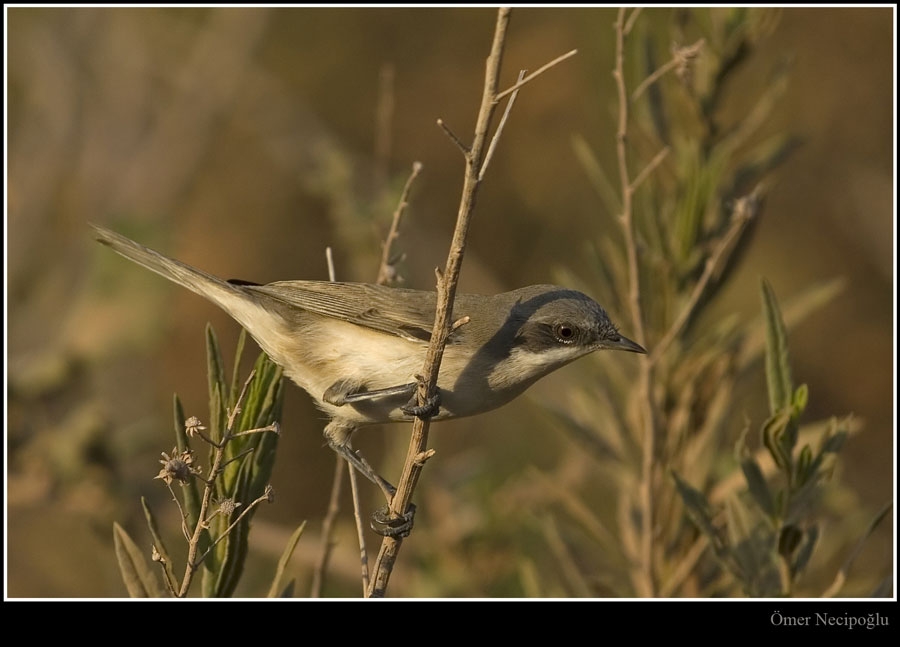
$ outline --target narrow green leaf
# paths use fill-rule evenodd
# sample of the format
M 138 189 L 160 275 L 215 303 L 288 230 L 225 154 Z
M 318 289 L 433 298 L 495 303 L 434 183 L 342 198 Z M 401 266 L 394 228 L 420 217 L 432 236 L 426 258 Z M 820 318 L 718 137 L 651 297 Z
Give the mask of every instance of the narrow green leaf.
M 784 455 L 788 457 L 788 465 L 792 467 L 794 449 L 796 445 L 799 434 L 799 424 L 796 418 L 794 418 L 790 410 L 786 410 L 787 419 L 782 432 L 778 435 L 778 443 Z M 793 476 L 792 470 L 789 475 Z
M 718 553 L 722 548 L 722 542 L 715 528 L 710 504 L 704 494 L 694 488 L 679 477 L 677 473 L 672 472 L 676 487 L 689 515 L 701 531 L 710 539 L 710 543 Z
M 241 373 L 240 368 L 241 360 L 246 340 L 247 333 L 245 329 L 241 328 L 234 355 L 233 369 L 229 402 L 229 406 L 233 406 L 240 392 L 241 385 Z
M 605 207 L 608 213 L 617 214 L 621 211 L 621 200 L 618 190 L 605 171 L 590 146 L 581 135 L 575 135 L 572 139 L 573 149 L 577 158 Z
M 201 504 L 201 497 L 196 479 L 190 479 L 181 489 L 183 496 L 183 505 L 186 516 L 185 524 L 191 531 L 195 528 L 199 519 Z M 175 433 L 179 452 L 189 447 L 189 440 L 186 435 L 184 410 L 176 393 L 173 399 Z M 204 530 L 199 543 L 201 551 L 206 549 L 209 544 L 209 537 L 208 532 Z
M 186 419 L 180 399 L 174 393 L 173 400 L 174 424 L 177 451 L 182 452 L 190 448 L 190 442 L 186 432 Z
M 786 490 L 782 489 L 777 489 L 775 496 L 775 506 L 776 516 L 779 518 L 784 518 L 786 511 L 787 503 L 786 494 Z
M 842 428 L 838 430 L 838 424 L 833 418 L 829 423 L 827 429 L 823 435 L 820 444 L 819 450 L 806 469 L 806 477 L 805 481 L 815 476 L 823 465 L 827 454 L 832 453 L 836 453 L 840 450 L 848 436 L 848 431 Z
M 748 458 L 741 461 L 741 467 L 748 485 L 749 491 L 754 500 L 766 515 L 771 519 L 775 519 L 775 507 L 773 498 L 763 474 L 757 462 L 752 458 Z
M 729 541 L 729 545 L 733 547 L 748 543 L 751 533 L 753 525 L 750 517 L 750 513 L 739 497 L 732 496 L 725 500 L 726 523 Z
M 799 418 L 806 408 L 808 403 L 809 394 L 808 393 L 808 386 L 805 384 L 801 384 L 795 391 L 793 395 L 792 407 L 793 409 L 793 414 L 795 418 Z
M 806 443 L 800 453 L 795 468 L 795 479 L 794 481 L 797 486 L 801 486 L 808 480 L 811 475 L 811 468 L 813 461 L 812 448 Z
M 790 557 L 798 547 L 803 537 L 803 533 L 796 525 L 786 525 L 780 531 L 778 543 L 778 550 L 779 554 L 785 557 Z
M 211 325 L 207 324 L 206 331 L 207 361 L 207 371 L 210 407 L 210 417 L 209 432 L 213 441 L 220 442 L 223 436 L 226 414 L 227 395 L 223 362 L 216 334 Z
M 764 423 L 762 433 L 763 444 L 769 451 L 778 467 L 783 470 L 789 470 L 791 463 L 791 457 L 786 452 L 781 440 L 785 433 L 786 428 L 790 422 L 790 414 L 787 410 L 780 413 L 776 414 L 771 417 Z
M 742 156 L 741 164 L 734 172 L 733 187 L 752 186 L 758 184 L 764 176 L 780 165 L 796 150 L 803 144 L 801 138 L 789 134 L 779 133 L 763 142 Z
M 792 564 L 792 570 L 795 575 L 801 574 L 808 563 L 813 553 L 818 537 L 818 526 L 813 526 L 805 532 L 805 540 L 797 552 L 797 554 Z
M 770 413 L 774 415 L 791 405 L 792 387 L 785 328 L 773 290 L 766 280 L 762 279 L 761 284 L 766 337 L 766 369 L 770 408 Z
M 814 285 L 787 300 L 783 305 L 783 319 L 787 327 L 791 329 L 799 323 L 805 320 L 816 311 L 833 301 L 846 287 L 846 281 L 842 278 L 837 278 Z M 765 331 L 758 318 L 746 322 L 743 328 L 743 335 L 746 340 L 737 361 L 737 366 L 740 370 L 759 358 L 765 350 Z
M 131 597 L 163 597 L 165 593 L 155 574 L 149 567 L 140 549 L 120 525 L 113 522 L 115 552 L 126 589 Z
M 829 453 L 835 453 L 839 452 L 848 436 L 848 432 L 844 430 L 840 430 L 833 435 L 828 437 L 824 442 L 820 451 L 822 454 Z
M 268 593 L 268 597 L 274 597 L 278 594 L 284 572 L 302 535 L 306 525 L 305 520 L 292 534 L 279 560 L 273 580 Z M 280 596 L 283 597 L 283 589 Z
M 155 547 L 161 558 L 164 567 L 169 576 L 171 581 L 174 581 L 174 573 L 172 559 L 166 547 L 154 515 L 145 497 L 141 497 L 141 502 L 147 524 Z
M 249 527 L 249 522 L 246 517 L 231 530 L 228 536 L 219 543 L 216 548 L 218 553 L 220 566 L 217 571 L 214 585 L 211 592 L 211 597 L 228 597 L 232 595 L 237 585 L 244 566 L 249 549 L 248 543 Z M 240 508 L 234 512 L 235 518 L 240 512 Z M 222 532 L 228 526 L 223 522 Z M 228 524 L 234 519 L 227 519 Z
M 863 534 L 861 535 L 856 544 L 836 576 L 835 580 L 829 588 L 824 592 L 822 597 L 833 597 L 840 591 L 852 565 L 855 560 L 861 552 L 866 541 L 891 510 L 893 506 L 893 502 L 889 501 L 879 510 Z

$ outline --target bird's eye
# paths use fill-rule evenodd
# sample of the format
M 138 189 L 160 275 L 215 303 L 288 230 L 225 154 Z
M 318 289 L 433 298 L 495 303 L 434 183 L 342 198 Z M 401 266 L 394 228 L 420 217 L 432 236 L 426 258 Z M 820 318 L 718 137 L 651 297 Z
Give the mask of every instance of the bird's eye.
M 575 327 L 567 323 L 559 323 L 554 325 L 554 334 L 558 341 L 567 344 L 571 343 L 575 340 L 576 334 Z

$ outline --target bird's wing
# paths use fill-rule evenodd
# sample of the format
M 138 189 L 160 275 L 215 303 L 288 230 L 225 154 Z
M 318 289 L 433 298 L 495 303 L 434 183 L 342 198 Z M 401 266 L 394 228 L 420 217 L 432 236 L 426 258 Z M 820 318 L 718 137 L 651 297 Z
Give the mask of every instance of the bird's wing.
M 285 315 L 289 316 L 292 308 L 339 319 L 379 331 L 416 341 L 430 341 L 434 318 L 436 298 L 435 293 L 422 291 L 386 287 L 369 284 L 313 281 L 282 281 L 259 286 L 247 285 L 242 288 L 249 293 L 264 296 L 287 308 L 280 308 Z

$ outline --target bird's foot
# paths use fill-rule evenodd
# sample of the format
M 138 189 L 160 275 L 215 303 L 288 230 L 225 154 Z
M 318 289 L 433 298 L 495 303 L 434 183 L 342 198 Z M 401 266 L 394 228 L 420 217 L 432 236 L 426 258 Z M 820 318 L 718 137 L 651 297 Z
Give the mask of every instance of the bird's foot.
M 370 525 L 373 531 L 382 536 L 396 538 L 404 538 L 409 535 L 413 526 L 413 521 L 416 508 L 415 504 L 409 504 L 407 510 L 403 515 L 395 516 L 388 505 L 381 507 L 372 514 Z

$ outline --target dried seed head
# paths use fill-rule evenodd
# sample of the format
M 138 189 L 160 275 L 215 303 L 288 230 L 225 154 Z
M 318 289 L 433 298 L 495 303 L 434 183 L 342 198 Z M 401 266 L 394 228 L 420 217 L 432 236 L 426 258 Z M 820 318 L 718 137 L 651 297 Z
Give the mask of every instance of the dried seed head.
M 201 431 L 207 430 L 205 426 L 203 426 L 199 418 L 195 416 L 192 416 L 186 420 L 185 423 L 186 432 L 189 437 L 193 437 Z
M 172 452 L 174 457 L 170 457 L 167 453 L 162 452 L 162 458 L 159 462 L 164 466 L 155 478 L 164 480 L 168 486 L 174 479 L 184 484 L 188 482 L 192 476 L 200 473 L 200 469 L 193 467 L 193 456 L 192 451 L 188 449 L 178 454 L 176 447 Z
M 219 502 L 217 513 L 221 514 L 227 517 L 231 515 L 236 509 L 242 505 L 240 502 L 236 502 L 233 498 L 227 498 Z

